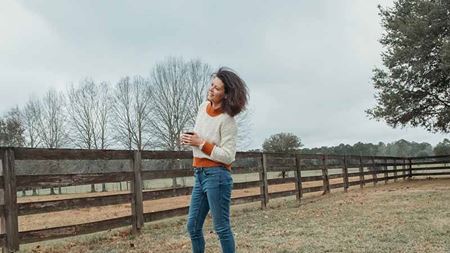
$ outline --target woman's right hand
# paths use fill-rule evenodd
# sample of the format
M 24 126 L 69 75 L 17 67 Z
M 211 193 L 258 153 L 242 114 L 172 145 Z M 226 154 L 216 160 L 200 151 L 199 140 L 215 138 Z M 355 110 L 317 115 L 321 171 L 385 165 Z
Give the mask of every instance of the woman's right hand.
M 199 147 L 204 141 L 201 137 L 197 135 L 198 134 L 194 132 L 191 134 L 186 134 L 186 133 L 181 135 L 181 143 L 184 145 L 195 146 Z
M 183 133 L 181 134 L 180 135 L 179 140 L 181 145 L 186 145 L 183 140 L 184 136 L 183 137 L 184 133 Z

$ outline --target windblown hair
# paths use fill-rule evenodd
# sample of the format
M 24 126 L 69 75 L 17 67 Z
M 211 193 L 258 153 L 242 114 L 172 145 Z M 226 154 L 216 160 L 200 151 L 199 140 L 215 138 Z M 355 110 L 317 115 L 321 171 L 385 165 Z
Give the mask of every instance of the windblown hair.
M 233 117 L 246 109 L 249 97 L 248 93 L 248 89 L 245 81 L 240 78 L 232 69 L 225 67 L 221 67 L 213 76 L 218 78 L 224 83 L 225 96 L 222 102 L 222 110 L 226 113 Z

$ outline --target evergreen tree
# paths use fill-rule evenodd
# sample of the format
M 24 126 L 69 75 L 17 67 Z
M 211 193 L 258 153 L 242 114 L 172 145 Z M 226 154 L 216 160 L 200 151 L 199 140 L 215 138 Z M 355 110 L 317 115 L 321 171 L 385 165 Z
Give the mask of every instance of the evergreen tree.
M 410 125 L 414 127 L 421 126 L 432 132 L 441 132 L 448 133 L 450 129 L 450 26 L 450 0 L 397 0 L 392 8 L 385 8 L 379 7 L 383 25 L 385 32 L 380 41 L 385 48 L 382 57 L 384 68 L 374 68 L 373 82 L 376 92 L 377 105 L 366 112 L 377 120 L 385 120 L 387 124 L 393 127 Z

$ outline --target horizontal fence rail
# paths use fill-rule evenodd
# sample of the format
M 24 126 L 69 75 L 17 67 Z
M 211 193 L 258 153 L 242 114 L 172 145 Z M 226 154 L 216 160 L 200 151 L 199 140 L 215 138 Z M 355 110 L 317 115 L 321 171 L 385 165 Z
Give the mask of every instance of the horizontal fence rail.
M 45 149 L 15 148 L 0 148 L 2 171 L 0 178 L 0 225 L 0 244 L 6 252 L 18 251 L 20 244 L 36 242 L 108 230 L 131 225 L 132 233 L 139 233 L 144 223 L 187 214 L 188 206 L 150 212 L 144 212 L 144 202 L 160 200 L 191 195 L 192 186 L 175 186 L 164 189 L 144 190 L 144 181 L 180 178 L 193 177 L 192 152 L 107 150 Z M 255 202 L 261 202 L 261 208 L 266 208 L 271 199 L 293 196 L 300 202 L 304 194 L 317 192 L 325 194 L 342 187 L 345 192 L 352 186 L 363 187 L 367 184 L 388 183 L 389 180 L 407 180 L 415 177 L 450 176 L 450 156 L 408 157 L 337 155 L 280 153 L 238 152 L 232 170 L 233 176 L 246 179 L 234 182 L 233 191 L 243 191 L 247 193 L 232 198 L 232 205 Z M 86 208 L 119 205 L 130 205 L 130 215 L 81 224 L 19 231 L 18 216 L 30 215 Z M 100 195 L 26 202 L 17 202 L 17 192 L 36 189 L 110 183 L 127 181 L 130 187 L 128 192 L 113 192 Z

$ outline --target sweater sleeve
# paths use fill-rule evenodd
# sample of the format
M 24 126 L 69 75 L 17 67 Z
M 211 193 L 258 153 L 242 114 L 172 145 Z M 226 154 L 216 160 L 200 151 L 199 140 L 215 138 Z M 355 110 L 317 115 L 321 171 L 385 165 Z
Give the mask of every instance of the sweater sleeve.
M 221 141 L 219 145 L 215 145 L 208 142 L 205 143 L 202 148 L 202 151 L 210 156 L 214 160 L 226 164 L 231 164 L 235 159 L 236 152 L 237 130 L 237 125 L 234 118 L 230 117 L 220 128 Z

